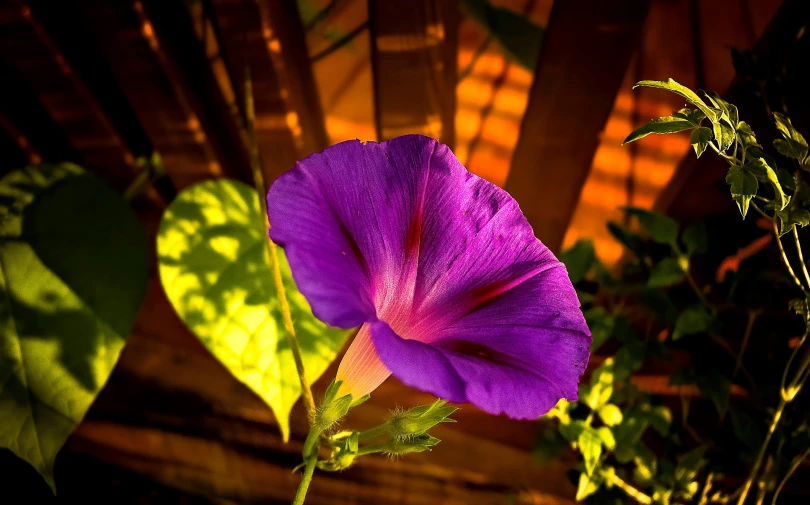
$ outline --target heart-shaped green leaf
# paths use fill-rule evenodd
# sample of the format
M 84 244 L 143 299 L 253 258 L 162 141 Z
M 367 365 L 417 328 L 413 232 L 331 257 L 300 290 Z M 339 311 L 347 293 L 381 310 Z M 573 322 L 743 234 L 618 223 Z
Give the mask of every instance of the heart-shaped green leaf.
M 8 448 L 39 471 L 50 486 L 54 489 L 53 468 L 56 455 L 69 435 L 80 422 L 108 378 L 117 361 L 146 290 L 148 267 L 147 241 L 139 222 L 127 202 L 100 180 L 73 164 L 35 166 L 10 173 L 0 181 L 0 289 L 0 420 L 0 447 Z
M 200 183 L 183 191 L 168 208 L 161 222 L 157 245 L 161 280 L 165 291 L 178 314 L 209 350 L 239 379 L 266 401 L 273 410 L 285 439 L 289 436 L 289 412 L 301 393 L 297 373 L 289 343 L 283 328 L 281 309 L 269 258 L 266 231 L 257 193 L 253 188 L 235 181 L 218 180 Z M 327 327 L 313 316 L 306 300 L 296 287 L 285 259 L 279 250 L 282 277 L 301 349 L 304 366 L 310 381 L 317 379 L 334 359 L 348 336 L 348 332 Z

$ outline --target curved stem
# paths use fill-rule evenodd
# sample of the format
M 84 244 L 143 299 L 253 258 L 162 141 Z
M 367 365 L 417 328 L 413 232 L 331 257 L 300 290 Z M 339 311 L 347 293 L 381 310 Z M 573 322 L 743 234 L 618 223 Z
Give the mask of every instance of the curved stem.
M 292 319 L 291 312 L 282 277 L 278 257 L 277 246 L 267 235 L 270 225 L 267 215 L 266 201 L 264 197 L 266 190 L 261 169 L 255 132 L 255 113 L 252 89 L 252 82 L 249 67 L 245 67 L 245 83 L 244 84 L 246 125 L 250 163 L 261 211 L 264 218 L 262 225 L 262 233 L 267 236 L 267 243 L 266 254 L 269 260 L 273 273 L 274 283 L 278 294 L 283 322 L 290 344 L 300 384 L 310 426 L 314 425 L 316 412 L 314 398 L 306 376 L 300 349 Z
M 791 467 L 783 478 L 776 490 L 773 497 L 772 501 L 772 505 L 776 505 L 777 499 L 783 488 L 791 477 L 806 458 L 810 457 L 810 449 L 807 449 L 804 453 L 797 457 L 795 459 Z
M 799 238 L 798 233 L 796 226 L 793 226 L 793 233 L 796 247 L 798 254 L 799 259 L 802 267 L 804 276 L 808 286 L 810 286 L 810 274 L 808 271 L 805 261 L 803 257 L 802 249 Z
M 716 313 L 716 307 L 708 301 L 705 295 L 699 287 L 690 272 L 687 272 L 686 276 L 688 282 L 697 296 L 706 307 L 710 309 L 712 313 Z
M 788 259 L 780 238 L 777 224 L 775 220 L 773 220 L 772 223 L 774 233 L 776 238 L 776 242 L 779 248 L 781 255 L 782 261 L 789 273 L 794 282 L 802 291 L 806 295 L 808 295 L 808 292 L 799 279 L 795 273 Z
M 638 502 L 644 505 L 648 505 L 652 503 L 651 497 L 632 486 L 619 477 L 615 473 L 610 476 L 609 481 L 623 491 L 629 496 Z
M 793 361 L 798 354 L 803 344 L 807 337 L 808 333 L 806 332 L 802 337 L 799 342 L 794 349 L 789 358 L 782 375 L 780 386 L 781 393 L 783 397 L 786 397 L 788 394 L 786 386 L 787 378 L 789 371 Z
M 743 505 L 762 464 L 768 446 L 773 434 L 776 429 L 784 411 L 787 402 L 785 398 L 781 398 L 774 415 L 772 422 L 749 475 L 744 485 L 740 496 L 736 505 Z
M 307 492 L 312 480 L 317 460 L 317 456 L 311 456 L 307 459 L 301 481 L 295 495 L 292 505 L 303 505 Z
M 365 442 L 376 438 L 388 434 L 388 423 L 384 423 L 382 424 L 364 431 L 360 432 L 359 437 L 359 442 Z
M 750 310 L 748 313 L 748 320 L 739 353 L 736 358 L 736 362 L 733 374 L 732 375 L 732 379 L 737 375 L 742 365 L 743 356 L 748 345 L 754 324 L 760 313 L 760 310 Z

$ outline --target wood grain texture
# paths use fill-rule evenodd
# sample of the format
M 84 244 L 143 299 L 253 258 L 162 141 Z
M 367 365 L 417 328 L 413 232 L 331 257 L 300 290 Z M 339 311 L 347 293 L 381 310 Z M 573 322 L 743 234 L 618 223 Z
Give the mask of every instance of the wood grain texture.
M 266 181 L 268 185 L 279 175 L 293 166 L 296 161 L 307 154 L 303 149 L 303 143 L 297 141 L 288 123 L 288 117 L 291 112 L 288 101 L 284 96 L 268 43 L 262 33 L 262 17 L 257 2 L 241 0 L 211 0 L 214 20 L 221 35 L 221 55 L 227 61 L 235 91 L 237 105 L 243 118 L 245 117 L 244 106 L 244 78 L 246 66 L 250 68 L 256 118 L 255 130 Z
M 96 98 L 70 66 L 63 53 L 28 6 L 16 0 L 0 4 L 0 68 L 10 68 L 9 74 L 3 74 L 0 99 L 9 119 L 14 121 L 18 129 L 50 160 L 69 160 L 82 162 L 86 168 L 102 176 L 115 187 L 121 189 L 132 177 L 134 159 Z M 43 121 L 42 128 L 37 124 L 38 119 Z
M 385 140 L 408 133 L 419 133 L 438 138 L 453 149 L 455 141 L 458 19 L 459 15 L 457 2 L 446 0 L 436 2 L 404 0 L 369 0 L 368 6 L 371 37 L 371 58 L 373 75 L 375 120 L 378 139 Z

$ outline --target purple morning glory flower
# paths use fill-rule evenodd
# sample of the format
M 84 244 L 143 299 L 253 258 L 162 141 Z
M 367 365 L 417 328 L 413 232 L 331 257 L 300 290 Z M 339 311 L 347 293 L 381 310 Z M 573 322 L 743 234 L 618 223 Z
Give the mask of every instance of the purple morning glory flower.
M 340 365 L 336 379 L 343 381 L 341 392 L 359 397 L 371 392 L 391 374 L 408 385 L 455 403 L 469 402 L 487 412 L 522 419 L 535 419 L 550 410 L 561 397 L 576 401 L 578 382 L 588 362 L 591 337 L 565 268 L 536 237 L 514 199 L 499 187 L 468 172 L 445 145 L 421 135 L 407 135 L 383 143 L 345 141 L 304 159 L 274 183 L 267 194 L 271 238 L 285 250 L 295 281 L 319 319 L 335 327 L 361 327 Z

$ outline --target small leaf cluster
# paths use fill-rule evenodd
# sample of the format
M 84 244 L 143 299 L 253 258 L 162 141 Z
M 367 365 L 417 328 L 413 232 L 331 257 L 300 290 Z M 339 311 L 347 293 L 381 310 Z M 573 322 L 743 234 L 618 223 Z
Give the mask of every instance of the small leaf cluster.
M 593 338 L 591 351 L 599 365 L 592 371 L 589 383 L 580 386 L 578 402 L 560 404 L 547 415 L 557 421 L 557 438 L 581 454 L 576 499 L 625 502 L 628 497 L 641 503 L 728 503 L 745 492 L 728 482 L 753 482 L 760 497 L 777 492 L 802 460 L 810 455 L 810 400 L 798 395 L 810 372 L 810 364 L 796 364 L 810 329 L 810 274 L 805 285 L 778 257 L 786 255 L 780 237 L 792 232 L 799 245 L 798 229 L 810 224 L 807 142 L 786 117 L 774 113 L 775 130 L 782 136 L 773 144 L 782 166 L 760 146 L 751 127 L 740 119 L 738 109 L 711 91 L 698 94 L 670 79 L 666 81 L 642 81 L 637 85 L 672 91 L 685 99 L 688 106 L 666 117 L 655 119 L 628 135 L 626 143 L 654 134 L 689 132 L 692 146 L 698 158 L 710 149 L 727 162 L 726 183 L 743 219 L 752 207 L 772 223 L 771 249 L 732 260 L 727 270 L 705 263 L 719 244 L 712 242 L 714 223 L 700 222 L 684 227 L 670 217 L 639 208 L 625 207 L 625 224 L 609 223 L 608 230 L 627 251 L 621 267 L 611 270 L 599 261 L 591 242 L 583 239 L 560 255 L 578 292 Z M 641 375 L 668 373 L 668 391 L 645 389 Z M 745 355 L 749 344 L 785 367 L 784 374 L 758 363 L 757 356 Z M 692 424 L 693 405 L 702 406 L 700 422 Z M 713 283 L 707 268 L 725 273 Z M 805 336 L 788 346 L 788 342 L 803 331 Z M 751 247 L 741 241 L 740 250 Z
M 773 113 L 775 127 L 782 138 L 775 140 L 773 145 L 778 153 L 788 159 L 795 160 L 798 170 L 777 166 L 776 159 L 766 153 L 749 124 L 740 119 L 737 107 L 720 98 L 715 92 L 703 92 L 708 104 L 696 93 L 671 79 L 665 81 L 640 81 L 636 86 L 656 88 L 673 92 L 686 99 L 688 107 L 675 112 L 670 116 L 654 119 L 631 133 L 624 142 L 629 143 L 653 134 L 666 134 L 690 131 L 690 141 L 697 156 L 701 156 L 709 146 L 729 164 L 726 180 L 732 197 L 744 219 L 754 199 L 762 200 L 763 210 L 772 211 L 778 222 L 780 236 L 790 232 L 795 227 L 807 226 L 810 222 L 810 212 L 806 209 L 810 202 L 810 193 L 806 172 L 810 171 L 810 159 L 807 141 L 794 127 L 790 119 L 778 112 Z

